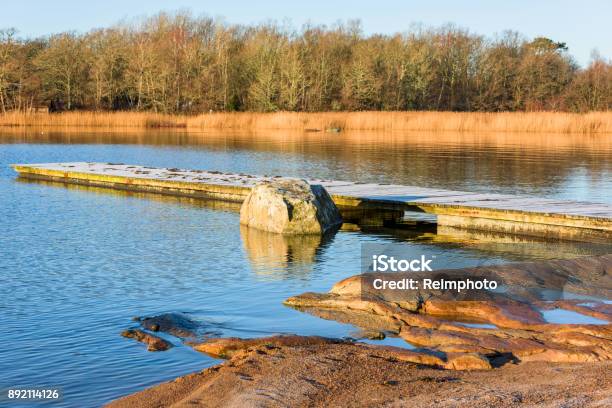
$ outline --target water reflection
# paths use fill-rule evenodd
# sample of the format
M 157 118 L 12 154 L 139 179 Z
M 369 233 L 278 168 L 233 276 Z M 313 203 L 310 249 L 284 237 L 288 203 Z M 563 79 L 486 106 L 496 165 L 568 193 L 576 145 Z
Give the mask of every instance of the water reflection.
M 241 225 L 240 230 L 243 245 L 251 264 L 252 270 L 261 277 L 283 280 L 290 276 L 296 277 L 307 276 L 312 272 L 315 262 L 327 245 L 331 244 L 336 232 L 323 235 L 307 235 L 299 236 L 278 234 L 259 230 Z
M 102 195 L 111 195 L 124 198 L 132 198 L 143 199 L 160 202 L 167 202 L 182 205 L 202 208 L 206 208 L 223 211 L 240 212 L 240 203 L 215 200 L 210 200 L 184 196 L 166 195 L 159 193 L 154 193 L 124 190 L 120 190 L 109 188 L 47 180 L 27 178 L 18 176 L 15 180 L 20 183 L 45 185 L 50 187 L 63 188 L 71 190 Z
M 241 161 L 238 169 L 235 163 L 221 162 L 213 165 L 206 163 L 204 169 L 274 174 L 301 177 L 402 184 L 470 191 L 481 191 L 533 195 L 612 203 L 612 139 L 612 135 L 485 133 L 473 134 L 446 132 L 431 133 L 423 132 L 386 133 L 382 132 L 345 132 L 338 134 L 273 131 L 242 133 L 222 131 L 196 133 L 164 131 L 132 131 L 117 133 L 94 131 L 87 129 L 52 131 L 15 130 L 1 129 L 1 143 L 130 144 L 177 147 L 188 151 L 205 149 L 212 152 L 244 152 L 246 160 Z
M 534 259 L 547 260 L 545 259 L 572 258 L 589 255 L 610 253 L 612 247 L 607 243 L 572 242 L 561 240 L 553 240 L 544 238 L 464 229 L 442 226 L 437 226 L 437 234 L 423 234 L 415 241 L 448 247 L 467 248 L 475 250 L 486 256 L 508 256 L 510 260 Z
M 611 253 L 610 245 L 605 243 L 579 242 L 549 239 L 484 231 L 468 230 L 452 227 L 435 225 L 432 221 L 416 213 L 406 213 L 402 211 L 373 211 L 365 209 L 351 209 L 341 208 L 343 222 L 339 233 L 357 233 L 382 238 L 396 242 L 412 242 L 448 250 L 459 249 L 470 252 L 484 259 L 491 257 L 500 257 L 514 261 L 523 261 L 527 259 L 542 260 L 604 254 Z M 284 279 L 291 276 L 308 276 L 317 258 L 332 241 L 335 234 L 323 237 L 314 236 L 294 237 L 270 233 L 240 226 L 240 237 L 253 271 L 260 276 L 276 279 Z M 124 198 L 134 198 L 174 204 L 236 213 L 240 211 L 240 203 L 140 192 L 25 178 L 16 178 L 19 183 L 34 184 L 104 195 L 111 195 Z
M 36 386 L 51 380 L 71 397 L 53 406 L 97 406 L 112 399 L 217 362 L 182 346 L 163 353 L 149 353 L 140 344 L 125 341 L 118 334 L 132 323 L 131 317 L 179 311 L 222 324 L 228 335 L 245 337 L 283 333 L 343 337 L 354 328 L 299 313 L 281 305 L 287 297 L 306 292 L 326 292 L 339 280 L 360 272 L 360 248 L 363 243 L 400 241 L 409 254 L 435 254 L 442 267 L 470 267 L 493 262 L 571 257 L 579 253 L 602 253 L 604 247 L 579 244 L 475 233 L 459 235 L 417 222 L 393 223 L 393 215 L 387 219 L 346 216 L 347 224 L 330 242 L 295 243 L 241 235 L 236 204 L 45 182 L 17 182 L 9 163 L 73 161 L 123 162 L 153 166 L 210 169 L 230 172 L 415 184 L 478 191 L 530 192 L 540 196 L 612 201 L 611 148 L 605 137 L 585 137 L 500 136 L 422 135 L 298 135 L 282 132 L 260 136 L 236 135 L 179 134 L 165 131 L 104 134 L 82 131 L 37 134 L 0 129 L 0 265 L 3 280 L 0 286 L 0 306 L 2 321 L 0 385 Z M 263 261 L 279 264 L 279 269 L 258 267 Z M 516 171 L 495 171 L 497 165 Z

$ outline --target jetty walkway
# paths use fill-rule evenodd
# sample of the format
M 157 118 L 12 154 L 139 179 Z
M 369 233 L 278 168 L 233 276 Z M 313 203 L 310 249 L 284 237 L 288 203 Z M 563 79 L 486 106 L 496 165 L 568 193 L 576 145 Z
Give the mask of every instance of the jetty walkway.
M 410 186 L 310 179 L 309 183 L 323 185 L 340 208 L 346 208 L 414 211 L 435 214 L 437 225 L 480 230 L 583 241 L 612 242 L 612 205 L 512 195 L 466 192 Z M 242 201 L 256 183 L 278 177 L 171 168 L 157 168 L 125 164 L 74 162 L 70 163 L 20 164 L 12 165 L 20 177 L 119 189 L 238 202 Z

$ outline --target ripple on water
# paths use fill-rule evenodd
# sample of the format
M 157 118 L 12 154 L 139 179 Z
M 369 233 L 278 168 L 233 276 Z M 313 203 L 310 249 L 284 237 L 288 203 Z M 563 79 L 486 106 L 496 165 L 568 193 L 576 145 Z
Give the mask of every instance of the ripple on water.
M 324 292 L 339 280 L 360 272 L 360 245 L 367 242 L 403 242 L 410 253 L 436 255 L 441 267 L 466 267 L 498 262 L 538 259 L 561 253 L 571 256 L 610 252 L 610 246 L 595 248 L 583 244 L 518 242 L 425 242 L 387 231 L 337 233 L 330 242 L 306 248 L 266 252 L 271 246 L 250 246 L 241 234 L 237 212 L 195 200 L 182 200 L 97 189 L 17 181 L 9 163 L 84 161 L 133 163 L 158 167 L 176 167 L 234 172 L 418 185 L 459 190 L 531 194 L 548 197 L 610 201 L 612 197 L 612 147 L 596 141 L 571 140 L 561 146 L 546 146 L 548 139 L 558 144 L 559 134 L 532 146 L 533 134 L 518 143 L 464 135 L 454 140 L 403 135 L 352 138 L 347 135 L 269 138 L 180 136 L 155 133 L 142 138 L 74 134 L 49 140 L 9 137 L 13 144 L 0 144 L 0 318 L 0 387 L 53 385 L 65 388 L 64 402 L 38 406 L 92 407 L 159 382 L 202 369 L 218 361 L 173 341 L 177 346 L 166 352 L 150 353 L 142 343 L 120 337 L 121 331 L 135 324 L 131 317 L 172 312 L 189 312 L 193 318 L 212 323 L 227 336 L 264 336 L 280 333 L 348 337 L 355 327 L 311 316 L 283 306 L 284 298 L 309 291 Z M 412 347 L 400 338 L 388 336 L 385 340 L 365 342 Z M 148 139 L 159 145 L 138 145 Z M 543 250 L 526 250 L 539 245 Z

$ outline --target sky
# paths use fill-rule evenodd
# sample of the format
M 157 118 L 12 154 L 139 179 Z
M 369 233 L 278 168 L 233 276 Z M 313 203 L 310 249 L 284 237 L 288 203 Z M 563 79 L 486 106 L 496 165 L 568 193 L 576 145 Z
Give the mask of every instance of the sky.
M 413 23 L 422 23 L 427 26 L 438 26 L 448 23 L 453 23 L 474 33 L 491 36 L 509 29 L 521 32 L 528 37 L 544 36 L 567 44 L 571 55 L 583 66 L 589 62 L 593 48 L 606 58 L 612 58 L 612 0 L 585 0 L 579 1 L 553 0 L 462 0 L 379 0 L 373 1 L 351 0 L 266 1 L 246 0 L 176 0 L 172 1 L 150 0 L 30 0 L 10 1 L 4 0 L 0 8 L 0 28 L 15 27 L 22 37 L 35 37 L 65 31 L 87 32 L 91 29 L 109 26 L 120 21 L 130 21 L 162 11 L 190 10 L 195 15 L 204 15 L 223 18 L 229 23 L 253 24 L 273 20 L 280 22 L 289 21 L 298 28 L 305 23 L 330 24 L 340 21 L 359 19 L 366 34 L 377 33 L 387 34 L 407 31 Z

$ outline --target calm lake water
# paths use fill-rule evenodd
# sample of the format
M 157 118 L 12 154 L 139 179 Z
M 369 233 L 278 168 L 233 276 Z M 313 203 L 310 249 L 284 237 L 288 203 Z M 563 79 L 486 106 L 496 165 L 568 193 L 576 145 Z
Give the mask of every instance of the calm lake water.
M 301 313 L 281 305 L 286 297 L 308 291 L 327 291 L 336 281 L 358 273 L 361 243 L 402 242 L 410 253 L 436 256 L 436 267 L 461 267 L 508 261 L 543 259 L 612 252 L 612 246 L 501 237 L 475 233 L 448 237 L 419 232 L 366 228 L 338 232 L 331 240 L 277 241 L 240 229 L 236 207 L 202 201 L 17 180 L 9 164 L 68 161 L 122 162 L 143 165 L 415 185 L 473 191 L 511 193 L 612 203 L 612 139 L 608 136 L 365 134 L 272 134 L 256 135 L 183 134 L 159 132 L 118 134 L 94 133 L 9 133 L 0 129 L 0 314 L 0 388 L 43 386 L 62 387 L 65 398 L 52 406 L 94 407 L 118 397 L 219 362 L 171 340 L 177 345 L 167 352 L 149 353 L 142 344 L 120 337 L 120 332 L 135 325 L 131 317 L 181 311 L 226 336 L 254 337 L 280 333 L 318 334 L 328 336 L 359 336 L 356 328 Z

